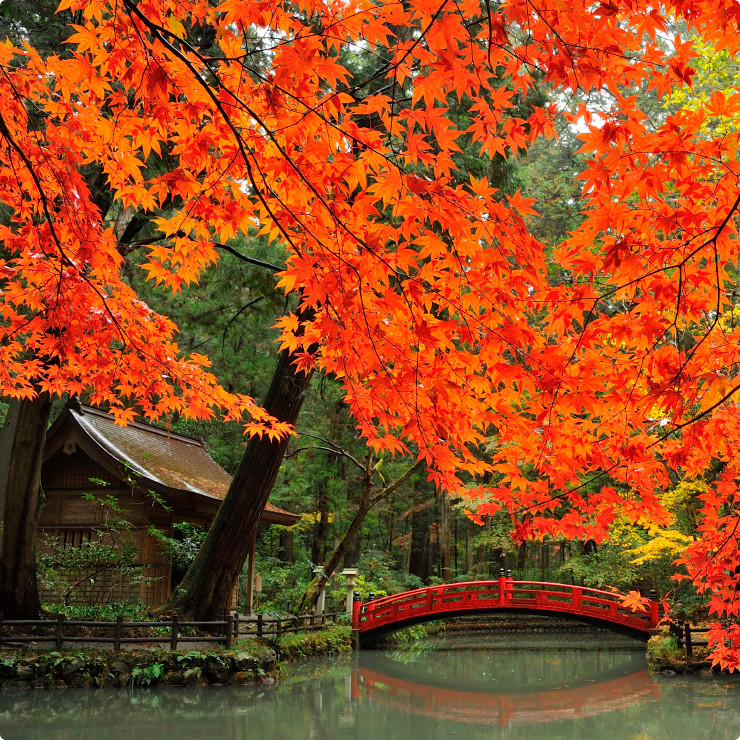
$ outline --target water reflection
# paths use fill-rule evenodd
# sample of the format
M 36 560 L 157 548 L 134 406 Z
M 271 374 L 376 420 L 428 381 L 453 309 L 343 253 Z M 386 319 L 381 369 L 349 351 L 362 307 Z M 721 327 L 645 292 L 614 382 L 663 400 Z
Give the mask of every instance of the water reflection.
M 200 689 L 0 692 L 0 736 L 5 740 L 128 740 L 169 739 L 280 740 L 311 738 L 318 740 L 442 740 L 453 738 L 480 740 L 501 737 L 511 740 L 601 740 L 735 740 L 740 734 L 740 687 L 723 679 L 651 677 L 646 671 L 643 653 L 622 646 L 589 644 L 580 635 L 575 642 L 528 639 L 526 650 L 487 636 L 443 643 L 421 651 L 369 652 L 296 666 L 281 682 L 273 686 Z
M 479 649 L 467 651 L 423 654 L 414 662 L 398 661 L 398 655 L 362 653 L 359 666 L 351 673 L 352 699 L 361 699 L 409 713 L 459 722 L 510 727 L 514 724 L 536 724 L 609 713 L 640 703 L 660 701 L 660 688 L 647 671 L 643 654 L 628 650 L 593 651 L 557 650 L 532 652 L 525 663 L 518 652 L 500 652 Z

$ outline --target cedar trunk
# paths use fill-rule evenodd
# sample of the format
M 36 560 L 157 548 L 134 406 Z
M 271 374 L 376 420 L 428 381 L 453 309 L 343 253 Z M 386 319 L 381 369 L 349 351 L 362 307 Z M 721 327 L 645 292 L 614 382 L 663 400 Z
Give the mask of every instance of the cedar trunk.
M 442 494 L 442 509 L 441 530 L 440 534 L 442 554 L 441 569 L 441 576 L 444 582 L 448 583 L 452 581 L 451 544 L 451 511 L 450 498 L 446 494 Z
M 409 574 L 417 576 L 422 582 L 427 583 L 430 573 L 430 528 L 431 517 L 428 507 L 416 505 L 411 516 L 411 543 L 408 570 Z
M 236 473 L 225 498 L 196 557 L 177 590 L 160 611 L 172 610 L 196 619 L 212 619 L 227 610 L 231 593 L 250 550 L 250 545 L 256 534 L 258 523 L 278 474 L 288 443 L 287 437 L 277 440 L 264 436 L 250 438 Z M 280 355 L 264 405 L 266 411 L 280 421 L 295 424 L 312 376 L 299 371 L 294 364 L 295 356 L 284 350 Z
M 0 610 L 7 619 L 36 619 L 41 611 L 36 572 L 36 549 L 37 529 L 42 503 L 40 483 L 45 438 L 52 405 L 48 394 L 43 393 L 33 400 L 11 400 L 4 427 L 0 436 L 0 501 L 4 500 L 2 544 L 0 548 Z

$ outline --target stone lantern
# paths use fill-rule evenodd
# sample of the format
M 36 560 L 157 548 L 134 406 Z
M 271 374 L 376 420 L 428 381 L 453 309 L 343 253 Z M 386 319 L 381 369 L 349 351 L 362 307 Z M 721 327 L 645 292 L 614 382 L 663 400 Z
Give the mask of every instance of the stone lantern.
M 354 588 L 356 584 L 356 577 L 358 573 L 358 569 L 354 568 L 344 568 L 341 574 L 345 577 L 346 593 L 346 610 L 348 614 L 352 615 L 352 609 Z

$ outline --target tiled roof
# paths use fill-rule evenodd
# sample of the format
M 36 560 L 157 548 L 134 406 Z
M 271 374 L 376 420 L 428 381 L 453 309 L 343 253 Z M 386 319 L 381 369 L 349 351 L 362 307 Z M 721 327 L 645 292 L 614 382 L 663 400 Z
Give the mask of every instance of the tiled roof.
M 148 425 L 135 422 L 123 427 L 115 424 L 112 416 L 94 408 L 82 406 L 80 410 L 70 410 L 74 418 L 87 435 L 119 461 L 131 469 L 134 476 L 138 475 L 169 488 L 204 494 L 223 499 L 228 489 L 231 478 L 208 454 L 201 441 Z
M 218 499 L 224 499 L 231 482 L 231 476 L 210 457 L 202 441 L 143 423 L 133 422 L 124 427 L 115 424 L 113 416 L 93 407 L 79 405 L 66 410 L 82 432 L 98 447 L 132 472 L 133 477 L 140 479 L 142 484 L 191 493 Z M 298 516 L 268 503 L 263 516 L 267 520 L 287 517 L 296 522 Z

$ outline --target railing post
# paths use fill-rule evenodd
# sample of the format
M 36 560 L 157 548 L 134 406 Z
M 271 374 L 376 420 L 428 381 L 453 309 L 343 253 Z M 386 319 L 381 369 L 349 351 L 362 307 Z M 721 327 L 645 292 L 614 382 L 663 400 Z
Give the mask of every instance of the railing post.
M 670 625 L 670 631 L 672 635 L 676 637 L 678 647 L 680 648 L 683 647 L 683 638 L 684 634 L 683 627 L 683 623 L 679 620 L 675 625 L 672 622 Z
M 2 646 L 3 626 L 3 621 L 4 615 L 1 611 L 0 614 L 0 647 Z
M 260 639 L 263 635 L 263 615 L 264 614 L 260 613 L 257 616 L 257 635 Z
M 433 587 L 428 587 L 427 592 L 426 599 L 426 603 L 427 609 L 430 613 L 433 609 L 434 601 L 434 591 Z
M 503 604 L 505 600 L 506 584 L 506 576 L 505 571 L 502 567 L 499 572 L 498 585 L 498 600 L 499 604 Z
M 120 651 L 121 647 L 121 643 L 123 624 L 123 615 L 117 615 L 116 622 L 114 630 L 114 641 L 113 643 L 114 651 Z
M 226 635 L 225 646 L 227 650 L 231 650 L 232 646 L 233 636 L 233 627 L 234 617 L 229 613 L 226 618 Z
M 353 594 L 352 609 L 352 628 L 356 630 L 359 629 L 360 613 L 361 607 L 360 594 L 356 590 Z
M 173 652 L 177 649 L 179 628 L 179 617 L 177 614 L 173 614 L 171 619 L 172 619 L 171 631 L 170 640 L 170 648 Z
M 650 617 L 651 627 L 654 628 L 658 626 L 659 618 L 659 603 L 658 596 L 657 592 L 652 588 L 649 593 L 648 597 L 650 601 Z
M 57 614 L 56 637 L 56 648 L 61 649 L 63 644 L 64 628 L 65 615 L 61 613 Z
M 507 599 L 509 600 L 513 599 L 513 583 L 512 570 L 507 568 L 506 575 L 506 581 Z
M 574 607 L 580 609 L 581 606 L 582 590 L 580 587 L 572 587 L 572 599 Z
M 281 633 L 281 621 L 282 623 L 281 617 L 277 617 L 276 626 L 276 638 L 279 638 Z

